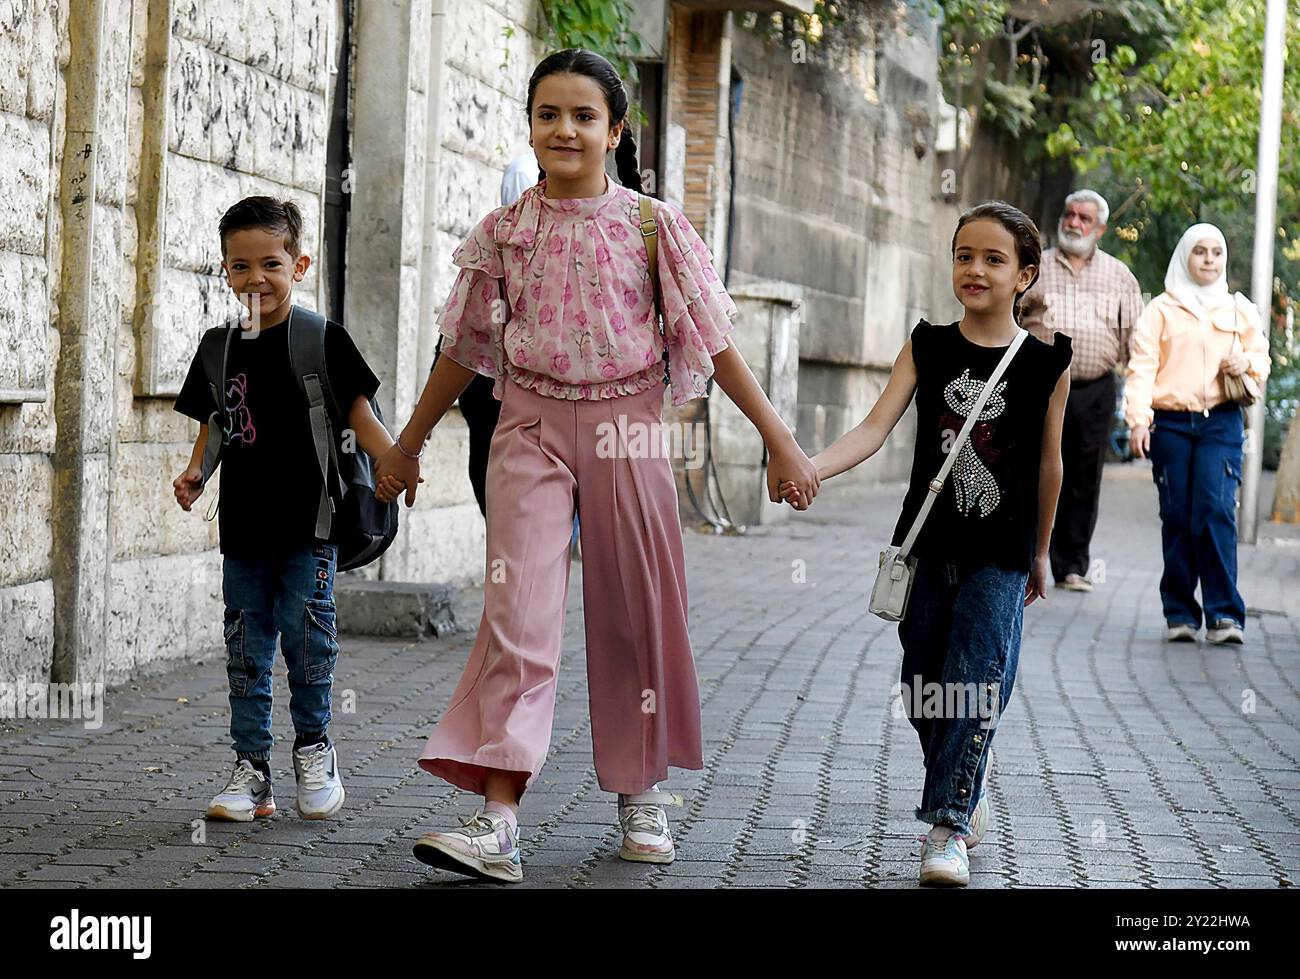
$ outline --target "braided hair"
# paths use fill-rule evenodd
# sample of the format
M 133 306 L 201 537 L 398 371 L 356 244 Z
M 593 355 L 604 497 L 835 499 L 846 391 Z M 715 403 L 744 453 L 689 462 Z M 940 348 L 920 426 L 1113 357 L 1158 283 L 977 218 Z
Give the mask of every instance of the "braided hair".
M 600 55 L 586 49 L 570 48 L 551 54 L 538 64 L 529 81 L 526 109 L 530 122 L 537 85 L 542 79 L 552 74 L 565 73 L 579 74 L 591 78 L 602 88 L 610 112 L 611 128 L 627 119 L 629 103 L 623 80 L 611 63 Z M 638 193 L 642 191 L 641 175 L 637 157 L 637 146 L 629 125 L 625 124 L 615 154 L 617 175 L 621 184 Z M 545 179 L 545 171 L 539 167 L 539 179 Z

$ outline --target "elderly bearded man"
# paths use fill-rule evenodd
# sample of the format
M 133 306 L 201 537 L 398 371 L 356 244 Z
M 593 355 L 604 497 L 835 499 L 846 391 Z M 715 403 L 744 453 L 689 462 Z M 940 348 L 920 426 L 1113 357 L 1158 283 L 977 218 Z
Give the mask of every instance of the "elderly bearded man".
M 1096 247 L 1107 227 L 1110 207 L 1100 193 L 1083 189 L 1068 195 L 1057 229 L 1057 246 L 1043 251 L 1040 278 L 1025 300 L 1022 326 L 1049 344 L 1056 329 L 1072 338 L 1074 355 L 1070 368 L 1070 389 L 1062 436 L 1063 482 L 1048 556 L 1056 586 L 1076 591 L 1091 591 L 1089 547 L 1096 523 L 1103 466 L 1116 402 L 1116 370 L 1127 364 L 1130 333 L 1143 309 L 1140 287 L 1134 275 L 1122 262 Z

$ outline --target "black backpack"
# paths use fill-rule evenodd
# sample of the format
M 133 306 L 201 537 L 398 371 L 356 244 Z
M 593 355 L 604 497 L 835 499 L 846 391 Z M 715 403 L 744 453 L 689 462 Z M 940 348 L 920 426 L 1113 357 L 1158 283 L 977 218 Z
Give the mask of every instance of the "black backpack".
M 316 538 L 327 540 L 337 521 L 337 571 L 352 570 L 372 562 L 390 547 L 397 533 L 399 508 L 396 500 L 385 505 L 375 497 L 372 459 L 357 445 L 349 452 L 341 452 L 337 432 L 347 425 L 327 381 L 324 348 L 326 319 L 317 313 L 293 305 L 287 325 L 290 362 L 308 406 L 314 446 L 322 480 L 315 531 Z M 239 329 L 238 319 L 206 333 L 200 343 L 200 358 L 217 407 L 209 419 L 209 431 L 202 466 L 202 481 L 204 486 L 219 464 L 228 436 L 226 432 L 226 371 L 230 342 Z M 381 425 L 384 419 L 378 403 L 372 397 L 370 404 Z M 337 486 L 336 493 L 330 493 L 331 484 Z

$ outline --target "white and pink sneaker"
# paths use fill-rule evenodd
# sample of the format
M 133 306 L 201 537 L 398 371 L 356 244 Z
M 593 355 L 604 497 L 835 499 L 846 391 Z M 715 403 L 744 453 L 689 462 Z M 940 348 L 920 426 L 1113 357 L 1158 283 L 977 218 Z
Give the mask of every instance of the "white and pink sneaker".
M 667 864 L 672 863 L 675 858 L 675 850 L 667 816 L 662 805 L 680 806 L 684 802 L 680 795 L 659 791 L 656 785 L 650 791 L 633 795 L 618 795 L 618 818 L 624 834 L 618 857 L 628 861 Z
M 523 879 L 518 833 L 506 818 L 498 813 L 476 810 L 471 817 L 461 820 L 461 829 L 444 832 L 432 832 L 422 835 L 413 846 L 414 856 L 422 862 L 436 868 L 482 879 L 515 883 Z

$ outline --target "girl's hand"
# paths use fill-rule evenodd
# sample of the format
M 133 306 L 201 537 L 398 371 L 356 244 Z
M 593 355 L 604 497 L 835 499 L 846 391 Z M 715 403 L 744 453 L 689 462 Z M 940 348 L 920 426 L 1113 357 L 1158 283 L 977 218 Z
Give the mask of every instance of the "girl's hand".
M 1048 560 L 1047 555 L 1037 555 L 1033 560 L 1026 584 L 1024 604 L 1026 607 L 1040 597 L 1046 600 L 1047 594 Z
M 412 507 L 415 500 L 417 485 L 422 482 L 419 461 L 404 455 L 395 443 L 377 460 L 375 471 L 376 497 L 382 502 L 387 503 L 397 498 L 404 487 L 406 508 Z
M 1150 435 L 1148 426 L 1141 425 L 1131 429 L 1129 439 L 1130 449 L 1135 458 L 1144 459 L 1148 457 L 1150 449 Z
M 783 497 L 778 492 L 779 483 L 787 481 L 793 483 L 799 494 L 798 502 L 792 504 L 798 509 L 807 509 L 819 491 L 820 479 L 817 468 L 791 437 L 782 445 L 770 450 L 767 472 L 768 491 L 771 502 L 780 502 Z
M 192 505 L 202 493 L 204 488 L 202 484 L 202 469 L 197 466 L 190 466 L 173 481 L 175 499 L 185 512 L 190 512 Z
M 1237 376 L 1243 374 L 1249 368 L 1249 362 L 1244 353 L 1235 350 L 1222 360 L 1220 366 L 1220 370 L 1228 375 Z
M 804 509 L 807 507 L 802 504 L 802 497 L 797 487 L 793 482 L 787 481 L 782 481 L 778 488 L 778 493 L 782 501 L 789 504 L 795 509 Z

